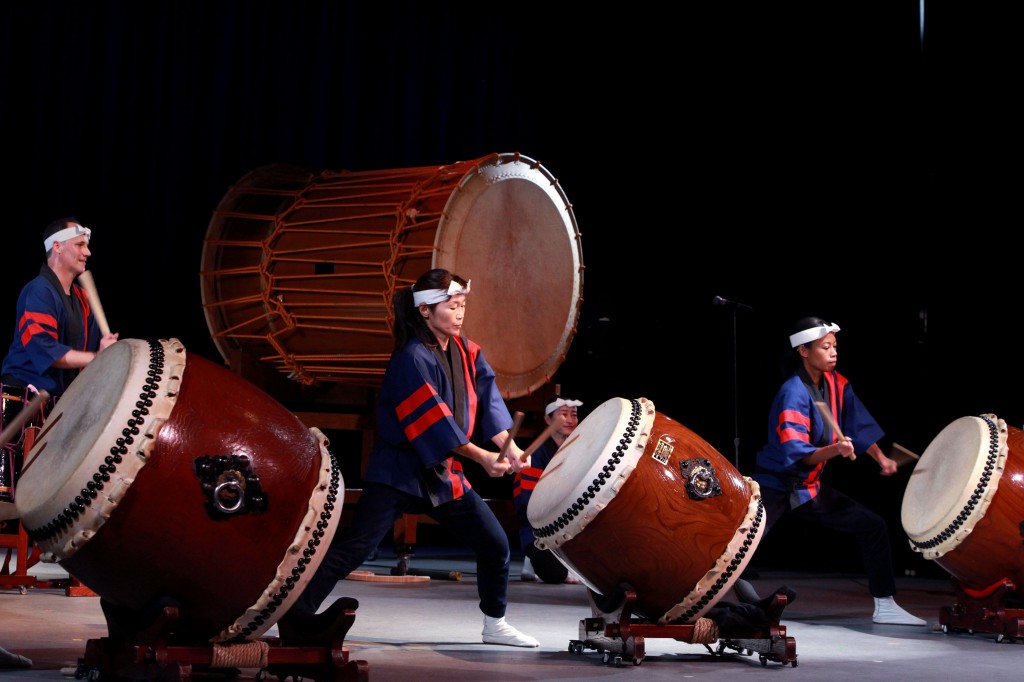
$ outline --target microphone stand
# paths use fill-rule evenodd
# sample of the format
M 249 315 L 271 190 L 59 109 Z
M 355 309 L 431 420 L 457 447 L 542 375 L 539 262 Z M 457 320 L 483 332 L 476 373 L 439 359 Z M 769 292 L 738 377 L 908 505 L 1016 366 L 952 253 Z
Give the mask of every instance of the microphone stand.
M 738 411 L 738 373 L 737 350 L 737 314 L 738 306 L 732 306 L 732 350 L 733 372 L 733 401 L 734 423 L 734 463 L 737 470 L 740 471 L 740 444 Z
M 740 467 L 740 445 L 738 407 L 738 371 L 737 348 L 737 317 L 739 309 L 753 310 L 751 306 L 721 297 L 716 295 L 712 300 L 713 305 L 726 305 L 732 308 L 732 354 L 733 370 L 732 374 L 733 382 L 734 452 L 734 464 L 738 471 Z

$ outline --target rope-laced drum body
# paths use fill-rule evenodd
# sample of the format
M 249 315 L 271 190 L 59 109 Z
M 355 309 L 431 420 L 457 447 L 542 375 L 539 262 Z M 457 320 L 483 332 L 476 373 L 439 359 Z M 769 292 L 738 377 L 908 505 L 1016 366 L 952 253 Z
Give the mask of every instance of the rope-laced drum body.
M 427 270 L 439 266 L 473 281 L 463 333 L 485 349 L 505 398 L 524 397 L 545 384 L 563 361 L 576 330 L 582 298 L 582 252 L 573 210 L 556 179 L 538 162 L 517 154 L 497 154 L 444 166 L 363 172 L 327 171 L 317 174 L 295 166 L 269 165 L 250 172 L 231 188 L 214 213 L 204 246 L 201 279 L 205 315 L 216 345 L 229 364 L 238 349 L 248 351 L 302 384 L 329 382 L 378 387 L 392 349 L 392 295 Z

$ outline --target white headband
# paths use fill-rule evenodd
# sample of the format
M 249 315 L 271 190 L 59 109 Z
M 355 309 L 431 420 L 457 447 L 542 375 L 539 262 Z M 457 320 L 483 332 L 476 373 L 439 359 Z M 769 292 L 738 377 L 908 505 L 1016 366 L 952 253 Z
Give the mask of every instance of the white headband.
M 547 405 L 545 409 L 545 416 L 549 415 L 564 406 L 571 407 L 577 407 L 583 405 L 582 401 L 576 400 L 567 400 L 562 398 L 558 398 Z
M 447 290 L 441 289 L 429 289 L 418 292 L 414 291 L 413 296 L 414 307 L 417 307 L 422 304 L 433 304 L 446 301 L 453 296 L 457 294 L 470 294 L 471 280 L 467 281 L 465 287 L 461 286 L 457 281 L 453 279 L 450 284 Z
M 77 224 L 73 224 L 55 233 L 44 240 L 45 251 L 49 252 L 55 242 L 62 242 L 73 238 L 82 234 L 86 236 L 87 240 L 91 238 L 91 230 L 82 226 Z
M 834 323 L 830 323 L 810 328 L 794 334 L 790 335 L 789 339 L 792 347 L 793 348 L 815 341 L 825 336 L 829 333 L 840 332 L 840 327 Z

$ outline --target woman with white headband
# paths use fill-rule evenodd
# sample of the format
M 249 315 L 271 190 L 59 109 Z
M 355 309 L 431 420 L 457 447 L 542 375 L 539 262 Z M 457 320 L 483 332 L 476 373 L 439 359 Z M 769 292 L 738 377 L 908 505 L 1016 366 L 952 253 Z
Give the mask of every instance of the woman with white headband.
M 525 556 L 521 577 L 525 582 L 539 580 L 551 584 L 567 583 L 578 584 L 580 579 L 571 571 L 549 550 L 536 547 L 532 528 L 527 515 L 528 504 L 533 491 L 544 470 L 557 450 L 578 425 L 578 407 L 582 405 L 582 401 L 557 397 L 545 407 L 544 421 L 549 428 L 557 417 L 562 422 L 551 434 L 531 455 L 531 465 L 516 474 L 513 491 L 515 510 L 519 521 L 520 541 Z
M 510 549 L 507 535 L 494 514 L 464 475 L 460 456 L 479 463 L 489 476 L 499 478 L 529 465 L 521 461 L 523 450 L 510 441 L 506 457 L 499 460 L 499 452 L 482 447 L 488 440 L 500 449 L 508 439 L 512 419 L 497 386 L 495 374 L 478 345 L 461 335 L 470 282 L 441 268 L 425 272 L 412 287 L 397 289 L 393 300 L 395 345 L 380 390 L 376 416 L 377 437 L 363 479 L 363 488 L 350 528 L 337 533 L 320 566 L 292 608 L 277 623 L 283 644 L 331 643 L 345 626 L 344 610 L 357 606 L 351 598 L 338 599 L 320 615 L 316 611 L 338 582 L 366 561 L 402 513 L 427 514 L 474 551 L 477 563 L 477 587 L 484 618 L 483 639 L 485 643 L 537 648 L 539 641 L 524 634 L 505 621 L 510 563 Z
M 885 519 L 852 498 L 821 483 L 822 470 L 830 460 L 839 458 L 856 459 L 856 452 L 865 453 L 878 463 L 881 475 L 890 476 L 897 471 L 897 464 L 885 455 L 876 443 L 885 433 L 855 394 L 848 380 L 836 371 L 838 326 L 816 317 L 800 319 L 789 338 L 793 371 L 775 396 L 768 419 L 768 442 L 757 455 L 754 479 L 758 482 L 766 513 L 765 534 L 787 513 L 838 533 L 853 535 L 859 544 L 871 594 L 874 598 L 873 623 L 924 626 L 925 621 L 903 610 L 893 598 L 896 589 L 892 566 L 890 540 Z M 826 422 L 816 403 L 823 403 L 842 433 L 842 438 Z

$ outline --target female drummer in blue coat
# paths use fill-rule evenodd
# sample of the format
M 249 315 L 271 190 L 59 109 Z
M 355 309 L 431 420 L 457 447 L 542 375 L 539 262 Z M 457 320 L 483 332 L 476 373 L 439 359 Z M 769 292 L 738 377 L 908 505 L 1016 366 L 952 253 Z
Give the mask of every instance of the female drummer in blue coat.
M 277 624 L 283 643 L 330 643 L 341 612 L 355 600 L 340 598 L 321 614 L 315 612 L 337 583 L 364 562 L 403 513 L 427 514 L 473 550 L 476 558 L 479 605 L 484 615 L 483 642 L 524 647 L 539 647 L 539 641 L 517 630 L 505 620 L 511 553 L 507 535 L 494 514 L 464 475 L 460 456 L 479 463 L 489 476 L 498 478 L 519 471 L 531 461 L 522 462 L 523 450 L 510 441 L 505 457 L 480 445 L 488 440 L 500 449 L 508 439 L 512 419 L 497 387 L 495 373 L 478 345 L 461 335 L 471 282 L 442 269 L 433 269 L 420 276 L 413 286 L 398 289 L 394 297 L 394 348 L 382 382 L 376 413 L 376 440 L 363 479 L 363 489 L 348 531 L 338 532 L 304 591 Z
M 887 525 L 883 518 L 844 493 L 822 485 L 821 476 L 828 461 L 840 457 L 855 459 L 857 452 L 866 453 L 878 463 L 882 475 L 889 476 L 896 472 L 897 464 L 885 455 L 876 443 L 885 434 L 858 397 L 847 379 L 836 371 L 838 326 L 816 317 L 800 319 L 789 339 L 793 372 L 776 394 L 769 414 L 768 442 L 757 455 L 754 478 L 759 484 L 766 515 L 765 535 L 787 512 L 830 530 L 855 536 L 859 544 L 875 606 L 872 622 L 883 624 L 925 625 L 925 621 L 905 611 L 894 601 L 895 585 Z M 816 403 L 829 410 L 843 437 L 839 437 L 826 423 Z

